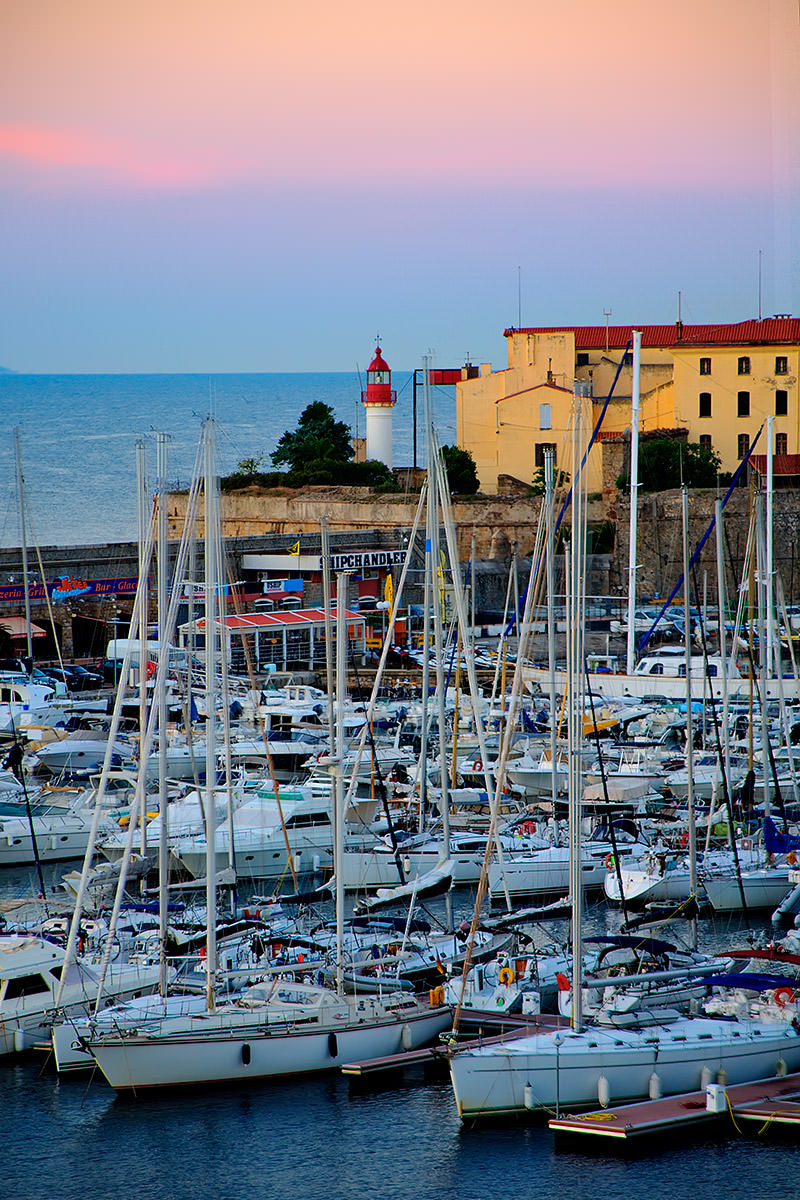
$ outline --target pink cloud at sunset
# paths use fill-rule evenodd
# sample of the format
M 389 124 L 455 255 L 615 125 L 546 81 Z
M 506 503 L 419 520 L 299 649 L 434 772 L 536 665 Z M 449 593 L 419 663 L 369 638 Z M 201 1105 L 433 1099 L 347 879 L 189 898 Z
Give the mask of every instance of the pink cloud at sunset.
M 197 160 L 192 161 L 180 155 L 169 156 L 162 151 L 155 153 L 122 140 L 69 130 L 18 124 L 0 124 L 0 162 L 24 164 L 41 172 L 60 172 L 66 170 L 89 173 L 94 178 L 131 183 L 141 187 L 157 189 L 175 189 L 207 185 L 221 176 L 220 165 Z
M 798 21 L 789 0 L 673 0 L 669 7 L 623 0 L 600 6 L 589 0 L 567 0 L 548 6 L 510 0 L 489 7 L 483 0 L 409 0 L 393 8 L 352 0 L 333 5 L 314 0 L 292 7 L 265 0 L 177 0 L 167 5 L 145 0 L 135 6 L 84 0 L 79 9 L 52 0 L 16 10 L 4 56 L 6 118 L 40 131 L 59 127 L 75 145 L 70 165 L 104 170 L 138 185 L 203 187 L 231 174 L 273 182 L 444 180 L 542 186 L 634 186 L 748 187 L 771 172 L 771 156 L 790 140 L 794 123 L 792 38 Z

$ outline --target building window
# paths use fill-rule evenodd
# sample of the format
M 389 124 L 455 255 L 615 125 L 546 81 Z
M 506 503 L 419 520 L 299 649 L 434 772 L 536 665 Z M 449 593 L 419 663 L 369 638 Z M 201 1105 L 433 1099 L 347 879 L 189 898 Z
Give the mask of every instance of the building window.
M 585 367 L 589 365 L 589 354 L 585 352 L 579 352 L 576 357 L 576 365 L 578 368 Z
M 699 361 L 699 371 L 700 375 L 711 375 L 711 357 L 701 357 Z
M 551 449 L 553 456 L 553 467 L 555 470 L 556 464 L 556 445 L 553 443 L 535 443 L 535 466 L 538 468 L 543 468 L 545 464 L 544 452 Z
M 548 403 L 541 403 L 540 408 L 539 420 L 540 422 L 540 430 L 548 430 L 552 429 L 552 406 Z
M 623 366 L 633 366 L 633 352 L 625 352 L 623 359 Z
M 775 416 L 786 416 L 788 413 L 788 390 L 778 389 L 775 394 Z
M 742 459 L 748 454 L 750 442 L 749 434 L 743 433 L 738 435 L 738 458 Z
M 740 391 L 738 394 L 738 398 L 737 413 L 738 417 L 749 417 L 750 413 L 750 393 L 747 391 Z
M 699 418 L 710 418 L 712 414 L 712 408 L 711 393 L 707 392 L 702 392 L 699 396 Z
M 775 455 L 784 456 L 788 454 L 788 435 L 782 432 L 775 435 Z
M 784 375 L 788 374 L 788 356 L 776 356 L 775 363 L 775 375 Z
M 738 360 L 738 373 L 740 376 L 745 375 L 749 375 L 751 371 L 751 365 L 749 356 L 741 356 Z
M 711 451 L 712 449 L 712 439 L 710 434 L 701 434 L 699 437 L 699 445 L 702 450 Z

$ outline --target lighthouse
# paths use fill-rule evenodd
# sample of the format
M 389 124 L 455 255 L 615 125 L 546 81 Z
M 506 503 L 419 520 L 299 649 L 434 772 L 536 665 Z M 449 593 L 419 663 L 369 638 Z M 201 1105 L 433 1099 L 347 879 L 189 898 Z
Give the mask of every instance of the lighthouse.
M 392 411 L 396 401 L 396 393 L 391 386 L 391 371 L 382 356 L 379 345 L 367 371 L 367 386 L 361 397 L 366 411 L 366 457 L 370 460 L 378 460 L 392 467 Z

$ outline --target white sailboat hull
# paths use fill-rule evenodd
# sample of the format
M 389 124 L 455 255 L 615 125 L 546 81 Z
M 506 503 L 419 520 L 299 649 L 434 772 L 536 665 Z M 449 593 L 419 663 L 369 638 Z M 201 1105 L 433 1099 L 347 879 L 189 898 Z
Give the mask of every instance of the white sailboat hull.
M 385 1056 L 424 1045 L 445 1029 L 452 1020 L 449 1009 L 430 1009 L 418 1015 L 400 1014 L 377 1023 L 367 1018 L 363 1023 L 348 1021 L 309 1029 L 281 1026 L 273 1027 L 254 1021 L 252 1013 L 235 1014 L 222 1027 L 213 1014 L 187 1020 L 182 1030 L 161 1035 L 138 1035 L 90 1041 L 89 1048 L 110 1085 L 118 1091 L 169 1086 L 248 1081 L 330 1071 L 346 1063 Z
M 652 1075 L 657 1074 L 662 1094 L 673 1094 L 699 1089 L 704 1081 L 724 1078 L 731 1084 L 772 1076 L 781 1070 L 796 1071 L 800 1066 L 800 1037 L 791 1025 L 724 1021 L 697 1018 L 639 1030 L 590 1028 L 575 1035 L 568 1028 L 456 1053 L 450 1060 L 451 1079 L 461 1119 L 477 1116 L 596 1105 L 605 1089 L 612 1104 L 649 1097 Z
M 789 865 L 781 867 L 774 867 L 742 872 L 741 877 L 747 908 L 775 909 L 785 897 L 790 887 L 789 878 Z M 713 875 L 703 876 L 702 883 L 709 900 L 715 911 L 737 911 L 743 908 L 740 887 L 734 872 L 729 875 Z

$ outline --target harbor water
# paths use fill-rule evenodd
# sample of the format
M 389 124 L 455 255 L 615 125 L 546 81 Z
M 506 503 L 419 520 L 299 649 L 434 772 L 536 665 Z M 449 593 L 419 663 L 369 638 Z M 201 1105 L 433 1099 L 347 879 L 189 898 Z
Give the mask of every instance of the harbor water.
M 468 1200 L 493 1197 L 523 1197 L 527 1200 L 695 1200 L 698 1193 L 728 1199 L 797 1195 L 800 1147 L 776 1137 L 774 1129 L 740 1136 L 733 1126 L 701 1137 L 665 1132 L 658 1143 L 625 1159 L 598 1146 L 590 1155 L 558 1148 L 544 1120 L 464 1124 L 459 1120 L 447 1075 L 426 1076 L 419 1067 L 414 1075 L 354 1086 L 338 1073 L 297 1081 L 189 1089 L 118 1098 L 101 1077 L 58 1077 L 42 1053 L 0 1062 L 0 1129 L 5 1149 L 0 1185 L 2 1200 L 183 1200 L 278 1200 L 316 1200 L 323 1195 L 345 1200 Z M 0 872 L 0 897 L 7 898 L 38 890 L 33 870 L 19 868 Z M 742 922 L 718 922 L 700 925 L 704 944 L 728 945 L 741 942 L 745 932 Z M 590 929 L 615 928 L 619 917 L 603 908 L 590 915 Z M 468 914 L 473 898 L 467 890 L 454 893 L 458 919 Z M 49 890 L 71 863 L 50 866 L 44 879 Z M 565 924 L 552 928 L 552 936 L 566 938 Z

